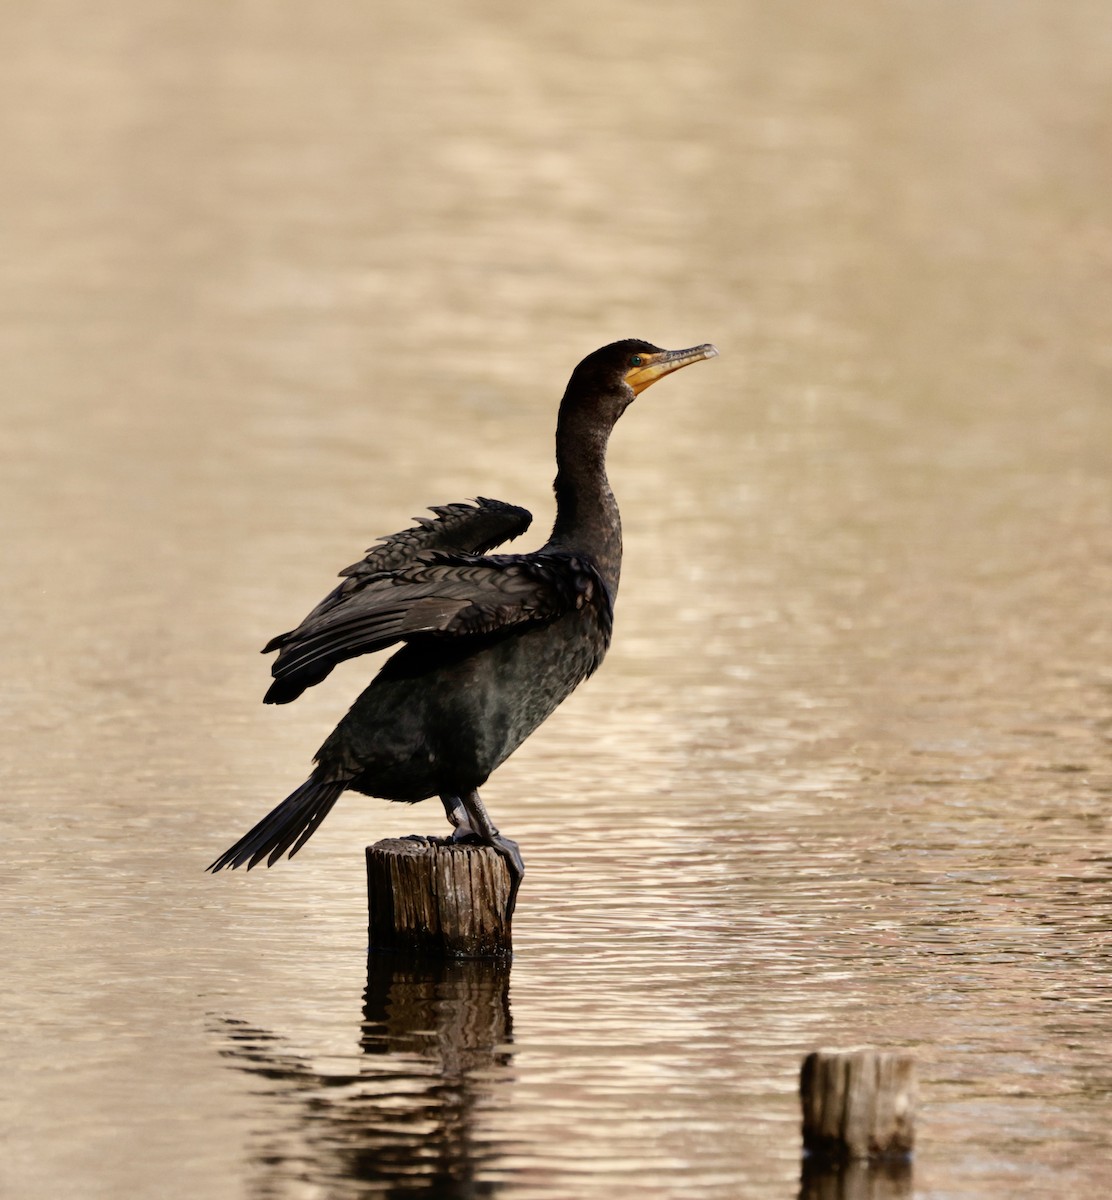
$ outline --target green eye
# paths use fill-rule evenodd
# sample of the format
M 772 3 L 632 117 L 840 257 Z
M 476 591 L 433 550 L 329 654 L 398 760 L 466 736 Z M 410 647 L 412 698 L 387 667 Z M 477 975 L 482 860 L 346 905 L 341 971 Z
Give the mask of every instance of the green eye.
M 643 361 L 641 356 L 637 355 L 633 355 L 630 359 L 631 366 L 641 366 Z

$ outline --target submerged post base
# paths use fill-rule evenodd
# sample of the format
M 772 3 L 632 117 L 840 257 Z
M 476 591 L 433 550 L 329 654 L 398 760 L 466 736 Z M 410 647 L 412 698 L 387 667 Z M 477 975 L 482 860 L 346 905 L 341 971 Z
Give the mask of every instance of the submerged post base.
M 413 837 L 383 840 L 367 848 L 369 919 L 369 942 L 372 950 L 389 950 L 463 957 L 500 957 L 512 954 L 511 922 L 508 910 L 511 893 L 511 874 L 503 856 L 490 846 L 465 843 L 448 843 Z

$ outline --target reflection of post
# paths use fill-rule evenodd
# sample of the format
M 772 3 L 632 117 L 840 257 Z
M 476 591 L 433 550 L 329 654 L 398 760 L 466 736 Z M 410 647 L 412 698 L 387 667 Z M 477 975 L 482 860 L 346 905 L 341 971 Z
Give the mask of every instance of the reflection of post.
M 214 1024 L 229 1063 L 254 1076 L 253 1093 L 273 1097 L 273 1107 L 252 1135 L 251 1156 L 256 1167 L 247 1194 L 261 1198 L 287 1194 L 291 1178 L 315 1193 L 331 1197 L 404 1196 L 417 1200 L 470 1200 L 487 1193 L 484 1180 L 503 1151 L 492 1139 L 482 1136 L 483 1106 L 508 1076 L 502 1069 L 510 1063 L 509 961 L 505 959 L 454 959 L 375 954 L 369 956 L 360 1057 L 353 1071 L 349 1060 L 332 1060 L 322 1070 L 308 1057 L 285 1048 L 280 1036 L 227 1018 Z
M 427 1131 L 421 1153 L 423 1177 L 441 1189 L 428 1194 L 437 1198 L 478 1196 L 478 1174 L 491 1154 L 489 1142 L 476 1135 L 477 1111 L 490 1088 L 491 1067 L 508 1065 L 511 1022 L 508 996 L 510 963 L 504 959 L 445 959 L 442 955 L 426 959 L 372 953 L 369 958 L 362 1044 L 363 1053 L 403 1062 L 419 1058 L 435 1062 L 432 1073 L 413 1071 L 424 1076 L 426 1097 L 421 1107 Z
M 802 1171 L 800 1200 L 912 1200 L 912 1172 L 910 1163 L 875 1162 L 856 1160 L 832 1168 L 806 1159 Z
M 368 979 L 365 997 L 362 1048 L 366 1054 L 416 1054 L 439 1059 L 445 1074 L 459 1075 L 509 1057 L 506 1049 L 512 1032 L 509 1004 L 509 962 L 504 959 L 447 959 L 440 956 L 416 957 L 371 953 L 368 959 Z
M 370 947 L 374 948 L 470 957 L 507 956 L 512 952 L 510 924 L 511 876 L 503 855 L 490 846 L 466 843 L 447 843 L 414 837 L 383 840 L 367 848 Z
M 807 1056 L 800 1075 L 800 1091 L 803 1114 L 804 1161 L 800 1200 L 900 1200 L 911 1195 L 911 1154 L 914 1139 L 915 1071 L 913 1056 L 904 1053 L 856 1050 L 844 1052 L 819 1051 Z

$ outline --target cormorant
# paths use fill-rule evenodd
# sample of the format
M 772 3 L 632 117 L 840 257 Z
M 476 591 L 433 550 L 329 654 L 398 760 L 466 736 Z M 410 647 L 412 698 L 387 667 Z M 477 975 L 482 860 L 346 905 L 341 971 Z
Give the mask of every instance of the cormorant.
M 310 778 L 211 865 L 210 870 L 275 863 L 287 850 L 292 858 L 347 789 L 390 800 L 416 802 L 438 794 L 453 829 L 451 839 L 477 838 L 497 849 L 509 862 L 515 895 L 525 868 L 517 845 L 495 829 L 477 792 L 490 775 L 601 662 L 610 641 L 622 553 L 620 516 L 604 467 L 612 427 L 638 393 L 668 373 L 718 354 L 711 344 L 671 352 L 632 338 L 598 349 L 576 366 L 560 404 L 556 437 L 555 524 L 548 542 L 534 553 L 489 555 L 486 551 L 525 532 L 532 519 L 525 509 L 488 499 L 436 508 L 415 527 L 381 539 L 364 559 L 341 572 L 342 582 L 293 630 L 275 637 L 262 652 L 278 650 L 265 703 L 288 703 L 325 678 L 338 662 L 401 642 L 405 644 L 389 659 L 318 751 Z

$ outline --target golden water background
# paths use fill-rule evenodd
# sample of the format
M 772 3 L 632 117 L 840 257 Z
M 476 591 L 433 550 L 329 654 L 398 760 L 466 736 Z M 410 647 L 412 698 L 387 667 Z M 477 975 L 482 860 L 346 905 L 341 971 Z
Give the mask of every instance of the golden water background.
M 2 1190 L 13 1197 L 737 1197 L 794 1197 L 800 1176 L 795 1071 L 814 1046 L 871 1042 L 916 1050 L 923 1082 L 916 1195 L 952 1198 L 1099 1196 L 1112 1172 L 1109 802 L 1112 785 L 1112 17 L 1104 0 L 790 0 L 408 4 L 46 0 L 3 8 L 0 84 L 0 517 L 3 527 L 4 1048 Z M 292 865 L 213 879 L 202 867 L 290 790 L 374 664 L 350 663 L 291 709 L 264 709 L 262 642 L 300 617 L 368 543 L 431 505 L 484 493 L 527 505 L 548 526 L 554 408 L 570 367 L 591 348 L 629 335 L 672 347 L 713 340 L 722 356 L 647 391 L 615 431 L 610 467 L 628 538 L 615 645 L 602 672 L 490 781 L 484 798 L 527 858 L 512 976 L 415 981 L 366 975 L 362 846 L 384 835 L 442 830 L 440 809 L 346 800 Z

